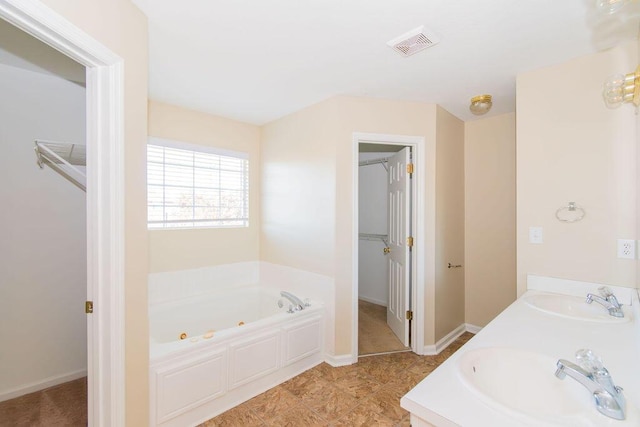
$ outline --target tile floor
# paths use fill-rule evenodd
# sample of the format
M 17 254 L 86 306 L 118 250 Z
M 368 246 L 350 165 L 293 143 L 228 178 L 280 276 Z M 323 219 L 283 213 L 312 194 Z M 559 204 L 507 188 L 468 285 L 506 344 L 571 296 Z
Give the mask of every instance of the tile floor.
M 236 427 L 289 426 L 293 427 L 322 426 L 348 427 L 361 426 L 409 426 L 409 413 L 400 407 L 399 399 L 472 337 L 471 333 L 465 333 L 437 356 L 419 356 L 410 352 L 361 357 L 357 364 L 335 368 L 323 363 L 260 395 L 206 422 L 198 427 L 214 427 L 232 426 Z
M 409 426 L 409 414 L 398 405 L 400 398 L 474 335 L 466 332 L 437 356 L 418 356 L 410 352 L 361 357 L 357 364 L 336 368 L 323 363 L 201 425 L 200 427 L 229 426 L 238 427 L 287 426 L 296 427 L 319 426 L 351 427 L 360 426 Z M 0 403 L 0 427 L 32 426 L 86 426 L 86 377 L 68 383 Z

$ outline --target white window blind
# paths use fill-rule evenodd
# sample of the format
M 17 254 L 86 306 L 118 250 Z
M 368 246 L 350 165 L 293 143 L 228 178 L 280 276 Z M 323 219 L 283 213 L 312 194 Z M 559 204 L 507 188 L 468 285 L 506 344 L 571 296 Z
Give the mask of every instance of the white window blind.
M 249 218 L 249 196 L 248 159 L 244 156 L 223 155 L 205 151 L 199 151 L 160 145 L 148 144 L 147 149 L 148 219 L 148 228 L 236 227 L 247 227 Z

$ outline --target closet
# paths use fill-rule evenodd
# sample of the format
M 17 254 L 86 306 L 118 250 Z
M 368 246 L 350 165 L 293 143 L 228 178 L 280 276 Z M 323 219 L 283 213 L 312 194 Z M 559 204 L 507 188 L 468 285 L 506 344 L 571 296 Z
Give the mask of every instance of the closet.
M 85 311 L 87 284 L 87 246 L 84 160 L 86 111 L 85 71 L 84 67 L 4 21 L 0 20 L 0 142 L 4 155 L 0 157 L 1 180 L 0 185 L 2 245 L 0 260 L 0 340 L 3 344 L 0 353 L 0 425 L 86 425 L 87 421 L 87 323 Z
M 410 344 L 408 310 L 410 305 L 411 263 L 407 241 L 410 235 L 411 191 L 409 175 L 411 148 L 398 145 L 372 144 L 359 144 L 358 225 L 359 236 L 358 261 L 359 355 L 365 355 L 408 350 Z

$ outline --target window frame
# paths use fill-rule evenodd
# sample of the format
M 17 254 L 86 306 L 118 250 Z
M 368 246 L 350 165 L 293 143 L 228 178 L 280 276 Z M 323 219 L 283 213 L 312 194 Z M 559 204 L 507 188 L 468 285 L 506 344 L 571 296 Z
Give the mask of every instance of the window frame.
M 250 162 L 249 153 L 190 143 L 181 141 L 149 136 L 147 143 L 147 153 L 146 157 L 147 175 L 146 181 L 147 193 L 147 227 L 148 231 L 165 230 L 214 229 L 248 228 L 250 224 Z M 163 191 L 163 201 L 161 206 L 163 210 L 167 208 L 164 193 L 168 187 L 163 181 L 162 185 L 150 184 L 149 175 L 150 162 L 149 157 L 149 146 L 181 150 L 196 153 L 207 154 L 244 161 L 241 174 L 241 183 L 243 196 L 242 211 L 246 214 L 240 218 L 227 219 L 223 218 L 195 219 L 195 196 L 192 203 L 193 216 L 189 219 L 166 220 L 166 214 L 164 220 L 150 220 L 150 201 L 149 190 L 151 186 L 161 187 Z M 196 169 L 208 169 L 203 167 L 196 167 L 194 158 L 194 163 L 191 167 L 193 174 L 193 182 L 190 187 L 194 195 L 197 188 L 207 188 L 205 187 L 197 187 L 195 183 Z M 216 221 L 238 221 L 238 224 L 227 224 L 215 225 Z M 217 191 L 231 191 L 218 184 L 217 188 L 213 187 L 209 188 Z M 156 164 L 161 164 L 163 168 L 167 166 L 164 158 L 162 162 L 152 162 Z M 220 173 L 221 168 L 215 169 Z

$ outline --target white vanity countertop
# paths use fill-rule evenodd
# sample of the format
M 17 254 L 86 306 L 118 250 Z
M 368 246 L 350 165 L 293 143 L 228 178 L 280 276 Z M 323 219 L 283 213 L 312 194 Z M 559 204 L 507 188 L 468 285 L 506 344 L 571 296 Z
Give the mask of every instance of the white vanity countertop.
M 616 384 L 624 389 L 627 405 L 627 420 L 621 421 L 612 419 L 600 414 L 594 404 L 585 410 L 592 411 L 583 425 L 588 426 L 627 427 L 640 425 L 640 321 L 640 314 L 637 290 L 628 290 L 628 295 L 632 300 L 632 305 L 624 307 L 626 313 L 632 313 L 631 321 L 624 323 L 601 323 L 569 319 L 546 313 L 530 306 L 521 297 L 505 310 L 466 344 L 401 399 L 401 406 L 415 416 L 436 426 L 479 426 L 506 427 L 543 424 L 537 419 L 514 415 L 487 404 L 462 382 L 458 372 L 458 360 L 462 354 L 474 349 L 489 347 L 508 347 L 526 350 L 549 356 L 555 359 L 565 359 L 575 361 L 574 355 L 578 349 L 589 348 L 601 358 Z M 544 292 L 537 290 L 529 290 L 524 296 Z M 589 391 L 585 388 L 584 393 L 590 395 Z M 563 381 L 574 381 L 568 377 Z

